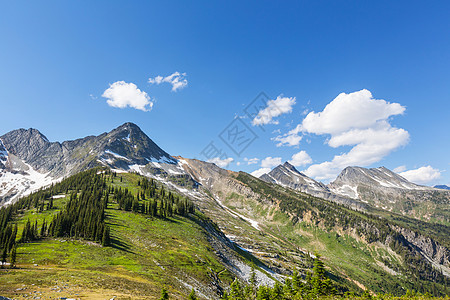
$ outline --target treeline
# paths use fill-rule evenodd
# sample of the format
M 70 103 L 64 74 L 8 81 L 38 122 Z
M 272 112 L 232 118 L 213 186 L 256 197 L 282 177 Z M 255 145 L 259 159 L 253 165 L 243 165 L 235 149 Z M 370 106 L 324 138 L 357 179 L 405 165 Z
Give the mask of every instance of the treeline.
M 108 195 L 107 190 L 100 180 L 84 187 L 79 194 L 75 190 L 71 194 L 70 199 L 65 208 L 54 217 L 48 228 L 48 235 L 55 237 L 70 237 L 101 242 L 104 240 L 103 244 L 108 246 L 109 236 L 108 238 L 109 231 L 105 223 L 105 212 L 108 202 Z
M 163 217 L 161 218 L 171 217 L 174 215 L 186 216 L 190 213 L 195 213 L 194 204 L 186 198 L 175 194 L 165 189 L 162 185 L 159 188 L 153 179 L 142 178 L 138 180 L 138 191 L 135 197 L 127 188 L 123 189 L 119 187 L 110 187 L 110 192 L 113 193 L 113 198 L 121 210 L 137 212 L 149 215 L 153 217 Z
M 5 263 L 9 256 L 10 266 L 14 268 L 16 257 L 16 246 L 19 241 L 21 243 L 35 241 L 47 236 L 64 236 L 85 238 L 104 242 L 105 245 L 109 243 L 109 228 L 103 224 L 105 200 L 98 196 L 106 191 L 106 176 L 103 176 L 100 169 L 93 169 L 76 174 L 70 177 L 45 189 L 41 189 L 27 196 L 20 199 L 15 203 L 6 207 L 0 208 L 0 245 L 1 261 Z M 36 221 L 33 223 L 28 220 L 24 226 L 20 240 L 17 240 L 17 224 L 15 219 L 22 213 L 31 209 L 36 209 L 37 212 L 55 209 L 53 196 L 60 194 L 71 194 L 70 199 L 66 208 L 62 211 L 49 223 L 45 220 L 40 224 Z
M 105 246 L 111 245 L 110 229 L 105 222 L 105 212 L 109 202 L 117 203 L 119 209 L 148 215 L 152 217 L 167 218 L 176 215 L 185 216 L 195 211 L 193 202 L 166 189 L 162 185 L 158 186 L 153 179 L 149 180 L 143 177 L 138 180 L 138 190 L 134 194 L 126 187 L 114 187 L 114 178 L 118 177 L 116 173 L 104 168 L 95 168 L 74 175 L 48 187 L 37 191 L 20 199 L 14 204 L 0 208 L 0 251 L 2 261 L 6 261 L 7 256 L 11 256 L 16 244 L 17 234 L 17 224 L 14 224 L 15 218 L 27 210 L 34 209 L 39 213 L 45 210 L 61 209 L 48 223 L 45 219 L 40 223 L 27 221 L 23 228 L 21 237 L 18 243 L 31 242 L 47 237 L 62 237 L 79 238 L 98 242 Z M 65 194 L 68 199 L 66 207 L 55 207 L 54 196 Z
M 405 238 L 391 227 L 391 223 L 387 220 L 367 213 L 354 211 L 344 206 L 305 194 L 295 193 L 264 182 L 240 171 L 237 179 L 251 187 L 256 192 L 260 194 L 273 203 L 277 203 L 281 211 L 291 217 L 293 225 L 301 221 L 305 213 L 311 213 L 311 222 L 316 226 L 321 226 L 330 232 L 336 227 L 347 229 L 353 229 L 369 243 L 378 242 L 389 245 L 391 249 L 401 256 L 404 262 L 404 267 L 393 266 L 388 259 L 382 261 L 395 271 L 408 276 L 408 281 L 402 281 L 402 286 L 388 280 L 372 283 L 382 289 L 401 293 L 406 289 L 418 288 L 421 293 L 430 292 L 434 295 L 442 295 L 448 293 L 447 288 L 450 284 L 450 280 L 425 259 L 420 254 Z M 379 272 L 375 267 L 372 272 Z M 380 274 L 381 278 L 386 274 Z

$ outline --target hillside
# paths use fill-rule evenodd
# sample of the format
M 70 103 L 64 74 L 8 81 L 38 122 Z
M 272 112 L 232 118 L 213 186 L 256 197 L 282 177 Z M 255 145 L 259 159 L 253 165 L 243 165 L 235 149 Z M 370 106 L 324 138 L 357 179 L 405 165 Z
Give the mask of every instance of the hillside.
M 422 291 L 439 290 L 445 294 L 448 278 L 440 272 L 449 273 L 449 259 L 448 240 L 449 228 L 429 225 L 427 235 L 422 235 L 406 224 L 410 222 L 406 217 L 403 222 L 386 219 L 353 210 L 333 202 L 314 197 L 276 184 L 268 183 L 242 172 L 237 173 L 223 170 L 213 164 L 184 158 L 186 162 L 185 169 L 197 180 L 210 196 L 210 200 L 195 201 L 205 213 L 215 220 L 224 233 L 269 266 L 274 271 L 281 274 L 289 274 L 289 270 L 297 269 L 305 275 L 308 271 L 308 253 L 319 252 L 339 282 L 356 288 L 369 289 L 376 293 L 386 293 L 403 294 L 408 289 L 422 288 Z M 428 237 L 433 236 L 434 240 Z
M 52 187 L 24 198 L 7 209 L 12 210 L 12 218 L 10 222 L 18 224 L 17 239 L 19 243 L 17 249 L 17 269 L 3 269 L 0 278 L 0 295 L 13 297 L 29 295 L 38 295 L 45 298 L 65 296 L 73 298 L 86 297 L 90 299 L 110 297 L 154 298 L 165 285 L 172 295 L 183 297 L 194 287 L 199 295 L 208 298 L 216 298 L 235 276 L 229 269 L 233 268 L 233 262 L 245 265 L 246 259 L 240 256 L 213 223 L 198 212 L 186 212 L 181 215 L 174 214 L 152 216 L 149 212 L 143 214 L 141 210 L 155 199 L 161 199 L 156 195 L 149 197 L 143 194 L 142 184 L 148 180 L 138 175 L 126 173 L 115 175 L 109 172 L 97 174 L 97 168 L 71 177 Z M 101 246 L 102 241 L 87 237 L 74 236 L 70 233 L 61 235 L 54 233 L 52 220 L 59 214 L 64 212 L 75 190 L 79 193 L 94 187 L 93 182 L 103 182 L 110 199 L 104 211 L 104 223 L 110 230 L 110 246 Z M 131 191 L 131 201 L 135 201 L 138 193 L 146 198 L 139 201 L 139 209 L 133 203 L 129 208 L 119 209 L 120 200 L 116 202 L 117 188 Z M 38 233 L 25 241 L 22 233 L 28 221 L 32 224 L 37 223 Z M 166 190 L 166 199 L 175 199 L 174 203 L 185 198 Z M 159 183 L 156 188 L 156 193 L 163 193 Z M 44 221 L 48 224 L 48 228 L 41 232 Z M 162 202 L 158 202 L 158 213 L 160 215 Z M 231 263 L 225 265 L 222 259 L 228 259 Z M 263 273 L 258 271 L 258 275 L 264 277 Z
M 171 296 L 178 299 L 185 298 L 193 288 L 199 298 L 214 299 L 225 293 L 240 291 L 243 296 L 253 293 L 244 286 L 253 283 L 258 294 L 269 294 L 293 293 L 309 295 L 307 286 L 330 276 L 332 281 L 324 281 L 321 291 L 337 293 L 359 293 L 374 280 L 382 290 L 395 291 L 395 284 L 409 285 L 399 277 L 391 284 L 380 280 L 386 280 L 386 274 L 378 273 L 370 277 L 365 270 L 377 270 L 366 260 L 388 259 L 390 266 L 401 268 L 402 257 L 386 248 L 367 245 L 366 241 L 345 234 L 341 235 L 324 230 L 320 222 L 314 227 L 309 221 L 298 227 L 280 213 L 271 211 L 271 222 L 256 221 L 236 215 L 240 209 L 230 209 L 229 214 L 234 221 L 225 228 L 229 235 L 233 230 L 240 236 L 233 236 L 239 246 L 231 242 L 211 220 L 193 208 L 188 199 L 158 183 L 136 174 L 111 172 L 106 169 L 93 169 L 73 176 L 51 187 L 21 199 L 16 204 L 0 210 L 0 222 L 5 225 L 5 216 L 9 216 L 9 225 L 17 224 L 17 250 L 16 268 L 1 269 L 0 295 L 12 297 L 73 298 L 103 299 L 107 297 L 142 299 L 153 299 L 159 295 L 162 288 L 166 288 Z M 299 197 L 273 188 L 266 190 L 265 183 L 244 173 L 231 176 L 269 199 L 274 200 L 269 194 L 261 193 L 262 189 L 272 194 L 282 192 L 287 197 Z M 317 274 L 318 262 L 306 254 L 306 249 L 324 254 L 323 259 L 331 268 L 319 279 L 307 274 Z M 105 202 L 103 223 L 89 221 L 84 225 L 89 215 L 102 219 L 101 215 L 80 201 L 97 198 L 100 210 Z M 287 277 L 276 274 L 289 275 L 296 269 L 301 273 L 292 277 L 292 288 Z M 430 291 L 437 294 L 443 287 L 437 284 L 430 286 Z M 275 278 L 289 285 L 282 288 Z M 233 197 L 224 201 L 229 207 Z M 8 232 L 7 225 L 2 228 L 2 232 Z M 284 224 L 285 228 L 280 231 L 279 224 Z M 252 230 L 257 230 L 257 237 L 252 234 Z M 6 260 L 11 263 L 11 253 Z M 68 223 L 59 221 L 74 219 Z M 352 263 L 358 263 L 357 270 Z M 242 240 L 245 233 L 247 241 Z M 105 240 L 105 231 L 109 233 Z M 239 280 L 232 284 L 234 278 Z

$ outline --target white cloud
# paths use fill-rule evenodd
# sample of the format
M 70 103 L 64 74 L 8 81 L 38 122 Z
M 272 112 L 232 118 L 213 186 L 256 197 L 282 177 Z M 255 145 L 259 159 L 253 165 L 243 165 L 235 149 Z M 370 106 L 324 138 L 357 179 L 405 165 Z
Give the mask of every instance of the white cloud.
M 266 107 L 258 112 L 257 116 L 251 121 L 254 126 L 260 125 L 273 124 L 278 124 L 278 121 L 274 121 L 273 118 L 277 117 L 283 114 L 292 112 L 292 108 L 296 101 L 296 97 L 283 97 L 280 95 L 274 100 L 269 100 Z
M 434 181 L 435 180 L 440 178 L 441 174 L 440 170 L 439 169 L 435 169 L 430 166 L 426 166 L 416 169 L 410 170 L 399 173 L 399 175 L 400 175 L 410 181 L 419 184 L 426 184 Z
M 236 162 L 236 165 L 239 166 L 241 165 L 241 162 L 237 161 L 239 162 Z
M 264 168 L 271 168 L 277 166 L 281 164 L 281 157 L 267 157 L 261 161 L 261 167 Z
M 306 153 L 307 152 L 303 150 L 299 152 L 292 155 L 292 159 L 288 161 L 290 162 L 289 163 L 296 167 L 310 164 L 312 161 L 311 157 Z
M 335 156 L 332 160 L 310 166 L 304 173 L 319 180 L 327 180 L 332 179 L 344 168 L 348 166 L 367 166 L 379 161 L 394 150 L 407 144 L 409 140 L 409 133 L 404 129 L 392 127 L 388 118 L 395 115 L 403 114 L 405 108 L 397 103 L 390 103 L 383 100 L 374 99 L 367 89 L 348 94 L 342 93 L 329 103 L 321 113 L 310 112 L 300 125 L 303 133 L 325 134 L 331 136 L 327 142 L 330 147 L 336 148 L 342 146 L 354 146 L 349 152 Z
M 254 171 L 250 173 L 252 176 L 257 177 L 258 177 L 258 178 L 264 174 L 266 174 L 270 172 L 271 170 L 271 168 L 261 168 L 259 169 Z
M 291 130 L 286 134 L 277 136 L 278 137 L 272 138 L 272 140 L 280 142 L 275 146 L 280 147 L 284 145 L 289 146 L 297 146 L 299 145 L 301 140 L 302 140 L 302 135 L 301 137 L 300 133 L 302 130 L 302 126 L 303 125 L 299 124 L 295 128 Z
M 252 175 L 256 177 L 260 177 L 262 175 L 270 172 L 272 168 L 281 164 L 281 157 L 267 157 L 261 161 L 261 168 L 254 171 L 250 173 Z M 255 163 L 260 160 L 256 158 L 252 159 L 249 159 L 248 162 L 252 161 L 252 163 Z
M 184 73 L 174 72 L 174 73 L 168 76 L 164 77 L 159 75 L 153 78 L 149 78 L 148 81 L 149 83 L 158 85 L 162 83 L 170 83 L 172 86 L 172 91 L 176 92 L 177 90 L 185 88 L 188 84 L 188 82 L 186 78 L 185 79 L 186 73 Z
M 391 116 L 396 115 L 403 114 L 406 108 L 397 103 L 390 103 L 383 100 L 374 99 L 370 91 L 365 89 L 349 94 L 343 93 L 339 94 L 334 100 L 327 105 L 323 111 L 318 113 L 312 112 L 307 115 L 302 123 L 304 131 L 317 134 L 338 134 L 355 128 L 359 129 L 370 128 L 379 121 L 385 120 Z
M 248 158 L 244 158 L 244 161 L 246 161 L 248 165 L 255 164 L 257 164 L 259 162 L 259 158 L 250 158 L 250 159 Z
M 126 108 L 127 106 L 144 111 L 149 111 L 153 108 L 153 103 L 147 93 L 138 89 L 134 83 L 127 83 L 123 81 L 118 81 L 110 85 L 110 87 L 102 93 L 102 97 L 107 98 L 107 102 L 109 106 L 121 108 Z
M 229 165 L 234 159 L 230 157 L 225 159 L 222 159 L 218 157 L 214 157 L 216 158 L 209 159 L 208 162 L 216 164 L 219 167 L 223 168 Z
M 399 166 L 393 169 L 393 172 L 398 173 L 402 172 L 406 170 L 406 166 L 404 165 L 400 165 L 402 166 Z

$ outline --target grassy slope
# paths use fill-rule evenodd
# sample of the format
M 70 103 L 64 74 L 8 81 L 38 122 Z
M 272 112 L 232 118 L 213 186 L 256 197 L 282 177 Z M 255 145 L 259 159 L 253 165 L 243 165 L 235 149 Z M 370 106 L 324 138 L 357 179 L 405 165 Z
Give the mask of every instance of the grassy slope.
M 87 298 L 91 299 L 118 296 L 122 298 L 155 298 L 163 286 L 167 287 L 172 295 L 178 298 L 189 293 L 191 284 L 195 286 L 206 285 L 211 281 L 210 274 L 220 273 L 219 278 L 227 286 L 233 277 L 218 261 L 206 239 L 206 232 L 193 219 L 174 217 L 167 220 L 151 219 L 145 215 L 117 210 L 115 204 L 110 203 L 106 211 L 107 215 L 106 221 L 110 226 L 114 247 L 103 247 L 91 242 L 60 238 L 56 239 L 50 238 L 36 242 L 20 244 L 18 248 L 18 269 L 0 271 L 0 295 L 15 297 L 19 294 L 29 294 L 34 291 L 40 292 L 44 298 L 57 297 Z M 55 200 L 56 209 L 41 213 L 31 210 L 18 218 L 20 234 L 28 218 L 32 221 L 38 220 L 39 227 L 45 219 L 50 222 L 51 216 L 65 206 L 65 198 Z M 133 174 L 123 174 L 123 183 L 116 177 L 114 185 L 128 186 L 132 190 L 136 191 L 137 176 Z M 25 287 L 25 290 L 16 290 Z

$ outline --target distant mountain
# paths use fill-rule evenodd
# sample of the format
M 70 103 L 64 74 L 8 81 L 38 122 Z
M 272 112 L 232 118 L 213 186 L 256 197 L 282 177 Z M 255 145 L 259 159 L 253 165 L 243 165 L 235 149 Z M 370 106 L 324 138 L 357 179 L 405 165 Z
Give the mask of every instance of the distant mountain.
M 0 203 L 16 199 L 20 195 L 25 194 L 63 178 L 93 167 L 102 165 L 115 169 L 127 171 L 134 171 L 148 175 L 161 174 L 167 177 L 169 172 L 172 174 L 185 175 L 175 159 L 157 145 L 136 125 L 132 123 L 126 123 L 108 133 L 104 133 L 98 136 L 90 136 L 72 141 L 58 142 L 51 142 L 41 133 L 35 129 L 20 129 L 12 131 L 0 137 Z
M 340 174 L 329 186 L 335 193 L 350 197 L 356 199 L 360 198 L 356 187 L 364 185 L 376 188 L 391 188 L 411 190 L 429 190 L 429 187 L 421 186 L 410 182 L 404 178 L 384 167 L 374 168 L 368 169 L 360 167 L 346 167 Z
M 274 183 L 318 197 L 357 208 L 360 209 L 365 206 L 359 201 L 355 201 L 347 197 L 332 193 L 327 186 L 320 182 L 318 182 L 311 178 L 300 172 L 292 165 L 288 162 L 278 166 L 268 173 L 259 177 L 264 181 Z
M 434 188 L 441 189 L 450 190 L 450 186 L 444 185 L 435 185 Z
M 447 209 L 441 210 L 437 207 L 440 205 L 445 206 L 450 204 L 450 192 L 430 187 L 418 185 L 411 182 L 384 167 L 374 168 L 369 169 L 360 167 L 347 167 L 341 173 L 328 187 L 333 193 L 359 200 L 377 208 L 412 215 L 417 218 L 423 219 L 437 218 L 438 220 L 448 222 L 449 216 L 445 213 Z M 428 203 L 433 205 L 424 205 Z

